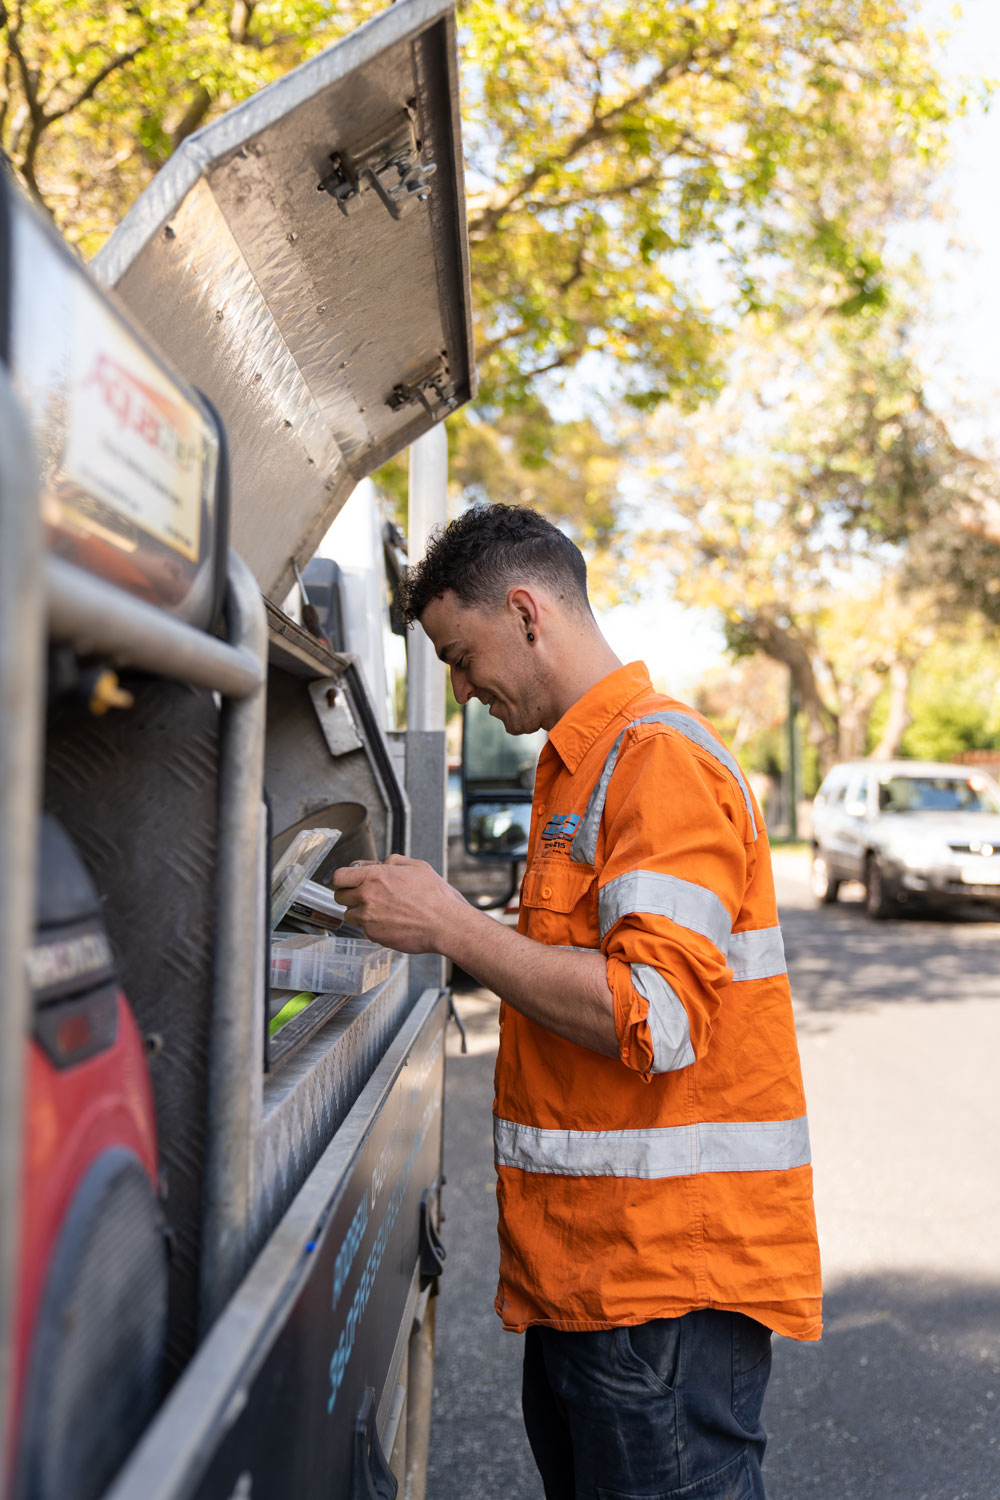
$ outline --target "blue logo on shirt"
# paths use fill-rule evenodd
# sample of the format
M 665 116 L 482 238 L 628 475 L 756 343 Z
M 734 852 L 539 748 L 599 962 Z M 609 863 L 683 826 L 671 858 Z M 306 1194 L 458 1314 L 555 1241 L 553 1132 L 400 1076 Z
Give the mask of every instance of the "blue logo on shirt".
M 581 820 L 578 814 L 570 815 L 557 815 L 552 818 L 543 830 L 541 837 L 546 841 L 564 841 L 571 840 Z

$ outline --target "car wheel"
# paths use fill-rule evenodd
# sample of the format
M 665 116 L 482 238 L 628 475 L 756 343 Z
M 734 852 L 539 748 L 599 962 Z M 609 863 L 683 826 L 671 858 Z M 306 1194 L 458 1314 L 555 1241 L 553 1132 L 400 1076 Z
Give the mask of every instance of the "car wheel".
M 840 884 L 839 880 L 834 878 L 830 873 L 828 864 L 820 852 L 816 852 L 813 857 L 810 880 L 812 892 L 816 902 L 822 905 L 836 902 Z
M 868 858 L 866 865 L 866 887 L 865 904 L 867 913 L 872 919 L 881 920 L 889 916 L 893 910 L 892 894 L 887 888 L 881 865 L 876 855 L 872 854 Z

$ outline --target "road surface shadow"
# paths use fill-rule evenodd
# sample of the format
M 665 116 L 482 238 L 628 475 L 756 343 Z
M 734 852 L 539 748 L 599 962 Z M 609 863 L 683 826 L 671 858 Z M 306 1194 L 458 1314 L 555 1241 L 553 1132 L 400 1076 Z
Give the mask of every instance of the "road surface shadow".
M 954 999 L 961 994 L 1000 1001 L 1000 925 L 994 920 L 945 918 L 897 918 L 876 922 L 867 917 L 860 905 L 840 904 L 817 911 L 782 905 L 780 915 L 793 993 L 802 1013 L 855 1010 L 888 1001 L 907 1001 L 925 1004 Z M 969 975 L 976 975 L 976 984 L 970 988 Z
M 504 1332 L 493 1307 L 499 1263 L 492 1137 L 493 1071 L 496 1057 L 498 1004 L 494 996 L 464 983 L 456 1000 L 467 1034 L 468 1053 L 461 1055 L 455 1026 L 449 1027 L 446 1083 L 443 1211 L 445 1216 L 441 1231 L 447 1254 L 436 1321 L 437 1337 L 427 1500 L 543 1500 L 543 1493 L 524 1433 L 520 1409 L 522 1337 Z
M 776 1340 L 773 1378 L 766 1398 L 764 1421 L 771 1436 L 765 1466 L 768 1500 L 967 1500 L 998 1500 L 1000 1486 L 1000 1285 L 894 1272 L 849 1280 L 828 1291 L 825 1303 L 825 1333 L 819 1345 Z

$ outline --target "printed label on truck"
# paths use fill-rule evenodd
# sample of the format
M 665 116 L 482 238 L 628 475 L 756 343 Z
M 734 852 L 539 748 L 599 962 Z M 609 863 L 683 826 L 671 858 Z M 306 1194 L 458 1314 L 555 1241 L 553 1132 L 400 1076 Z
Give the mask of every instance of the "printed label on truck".
M 214 490 L 217 442 L 201 411 L 132 334 L 69 259 L 60 253 L 29 214 L 17 214 L 13 223 L 16 277 L 12 315 L 12 365 L 16 384 L 29 409 L 43 472 L 43 514 L 50 531 L 84 534 L 125 554 L 140 552 L 142 533 L 190 564 L 199 561 L 204 500 Z
M 70 379 L 71 391 L 63 466 L 65 476 L 89 494 L 102 499 L 192 561 L 197 561 L 200 532 L 202 485 L 202 423 L 196 410 L 181 401 L 158 369 L 91 298 L 79 298 L 75 304 L 70 343 Z

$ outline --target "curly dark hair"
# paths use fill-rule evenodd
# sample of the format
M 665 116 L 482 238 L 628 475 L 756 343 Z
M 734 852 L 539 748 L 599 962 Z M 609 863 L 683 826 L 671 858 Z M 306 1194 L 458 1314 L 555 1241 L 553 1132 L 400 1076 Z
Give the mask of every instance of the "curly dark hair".
M 406 571 L 397 591 L 396 602 L 407 624 L 418 620 L 429 603 L 450 589 L 463 604 L 482 608 L 500 607 L 510 588 L 528 582 L 540 584 L 552 592 L 570 611 L 590 613 L 585 560 L 576 545 L 552 523 L 530 508 L 497 503 L 474 505 L 445 527 L 434 530 L 424 557 Z

